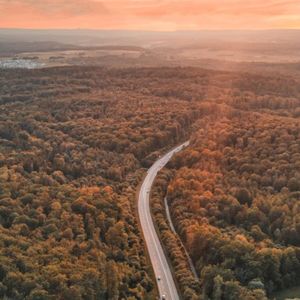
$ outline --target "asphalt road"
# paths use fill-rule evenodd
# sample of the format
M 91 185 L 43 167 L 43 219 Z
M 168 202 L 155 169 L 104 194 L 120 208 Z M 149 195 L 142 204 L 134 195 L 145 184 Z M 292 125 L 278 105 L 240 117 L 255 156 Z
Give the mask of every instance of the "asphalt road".
M 187 142 L 175 148 L 156 161 L 148 171 L 140 190 L 138 202 L 138 210 L 140 221 L 146 244 L 154 271 L 156 278 L 160 296 L 160 299 L 173 300 L 179 300 L 179 295 L 168 263 L 155 229 L 150 211 L 149 197 L 151 188 L 158 171 L 164 167 L 172 157 L 174 153 L 178 152 L 190 144 Z

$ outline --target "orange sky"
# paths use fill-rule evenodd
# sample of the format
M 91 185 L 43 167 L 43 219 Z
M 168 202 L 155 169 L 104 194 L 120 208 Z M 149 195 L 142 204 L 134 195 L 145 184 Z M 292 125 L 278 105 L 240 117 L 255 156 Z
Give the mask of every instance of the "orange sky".
M 0 0 L 0 28 L 8 27 L 21 28 L 88 28 L 111 29 L 136 29 L 159 30 L 202 29 L 231 29 L 286 28 L 300 28 L 300 0 L 291 1 L 269 0 L 146 0 Z

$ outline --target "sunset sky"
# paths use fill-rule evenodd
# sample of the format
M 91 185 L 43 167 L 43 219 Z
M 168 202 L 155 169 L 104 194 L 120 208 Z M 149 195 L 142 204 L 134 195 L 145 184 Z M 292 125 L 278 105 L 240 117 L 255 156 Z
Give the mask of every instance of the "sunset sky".
M 82 28 L 115 29 L 165 30 L 204 29 L 239 29 L 300 28 L 300 1 L 260 0 L 147 0 L 22 0 L 0 0 L 0 28 Z

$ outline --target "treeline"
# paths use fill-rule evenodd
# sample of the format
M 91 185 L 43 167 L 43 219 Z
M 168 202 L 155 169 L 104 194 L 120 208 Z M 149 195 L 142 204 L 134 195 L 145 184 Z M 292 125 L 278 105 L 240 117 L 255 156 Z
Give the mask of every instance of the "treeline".
M 198 100 L 212 101 L 215 105 L 209 117 L 201 118 L 194 127 L 197 132 L 192 135 L 189 149 L 178 155 L 169 166 L 169 170 L 161 173 L 156 184 L 157 194 L 153 198 L 152 209 L 157 225 L 173 267 L 183 297 L 188 299 L 265 299 L 276 291 L 299 283 L 299 239 L 297 202 L 300 178 L 299 169 L 299 82 L 292 77 L 268 76 L 222 72 L 209 72 L 204 74 L 191 68 L 184 73 L 170 74 L 164 76 L 176 81 L 176 76 L 181 77 L 180 83 L 173 88 L 168 89 L 164 84 L 153 92 L 160 97 L 173 97 L 177 96 L 189 101 Z M 167 195 L 176 229 L 195 263 L 200 280 L 200 286 L 193 278 L 177 236 L 173 234 L 166 222 L 163 200 Z
M 200 282 L 195 277 L 190 268 L 187 256 L 180 240 L 181 237 L 174 233 L 171 229 L 168 223 L 164 203 L 164 199 L 168 185 L 174 174 L 173 174 L 172 170 L 167 170 L 163 169 L 158 175 L 155 181 L 151 196 L 151 210 L 155 221 L 156 227 L 164 248 L 166 254 L 169 259 L 171 267 L 179 288 L 181 296 L 185 300 L 200 300 L 201 290 Z
M 144 169 L 152 163 L 164 148 L 177 143 L 188 136 L 194 121 L 209 108 L 205 104 L 202 109 L 199 103 L 188 103 L 179 99 L 163 99 L 141 93 L 138 87 L 132 88 L 124 75 L 117 75 L 116 71 L 106 71 L 100 68 L 57 68 L 31 71 L 17 70 L 1 72 L 0 80 L 0 222 L 0 299 L 152 299 L 155 293 L 150 269 L 145 257 L 144 248 L 135 215 L 135 190 L 143 175 Z
M 210 251 L 206 251 L 204 256 L 196 244 L 202 230 L 196 229 L 206 222 L 218 229 L 231 224 L 232 236 L 237 229 L 251 242 L 249 228 L 256 225 L 256 214 L 246 208 L 264 197 L 263 190 L 267 195 L 267 208 L 257 204 L 260 220 L 256 228 L 263 247 L 281 245 L 278 251 L 287 251 L 285 246 L 291 244 L 291 254 L 298 247 L 296 218 L 297 207 L 293 200 L 297 192 L 297 175 L 292 172 L 294 161 L 287 162 L 293 150 L 293 160 L 297 160 L 295 144 L 287 144 L 299 129 L 282 124 L 278 132 L 285 132 L 279 144 L 275 131 L 267 151 L 254 141 L 262 136 L 269 136 L 273 121 L 267 122 L 271 126 L 260 133 L 244 126 L 242 110 L 258 118 L 248 122 L 254 126 L 259 119 L 254 112 L 257 101 L 262 105 L 256 112 L 265 113 L 271 109 L 275 120 L 284 114 L 291 124 L 296 120 L 300 83 L 286 79 L 188 68 L 136 68 L 112 69 L 93 67 L 62 67 L 36 70 L 4 70 L 0 75 L 0 298 L 11 299 L 153 299 L 154 286 L 135 214 L 135 190 L 145 171 L 163 151 L 188 138 L 193 131 L 199 129 L 192 140 L 192 147 L 176 159 L 176 168 L 186 167 L 191 170 L 183 192 L 175 180 L 170 186 L 168 195 L 178 231 L 188 247 L 199 273 L 206 267 L 218 265 L 214 260 L 207 264 Z M 212 183 L 206 183 L 205 188 L 215 184 L 214 177 L 209 172 L 224 164 L 223 142 L 232 141 L 226 148 L 226 171 L 220 188 L 227 195 L 229 187 L 233 189 L 227 201 L 235 201 L 233 211 L 237 210 L 237 216 L 228 211 L 227 203 L 220 211 L 207 190 L 204 195 L 208 200 L 190 200 L 202 196 L 202 190 L 193 191 L 203 181 L 190 175 L 202 170 L 202 152 L 197 151 L 197 140 L 201 143 L 207 141 L 208 150 L 213 145 L 219 145 L 219 150 L 210 157 L 212 150 L 208 151 L 203 167 Z M 213 289 L 223 293 L 223 288 L 247 292 L 249 276 L 242 280 L 244 267 L 221 278 L 208 270 L 202 286 L 208 295 Z M 177 274 L 181 272 L 179 283 L 185 298 L 199 296 L 199 284 L 193 281 L 177 237 L 171 235 L 170 246 L 179 251 L 170 258 L 178 264 L 174 267 Z M 261 161 L 242 163 L 244 156 L 238 149 L 241 140 L 247 140 L 245 147 L 249 147 L 249 161 L 257 148 L 261 149 L 263 167 L 255 168 Z M 244 171 L 249 174 L 247 191 L 242 190 L 241 202 L 237 203 L 234 188 L 243 186 L 240 182 L 224 184 L 225 180 L 241 179 Z M 281 190 L 291 197 L 283 214 L 272 210 L 271 224 L 267 219 L 269 206 L 281 209 L 284 201 L 276 193 Z M 219 129 L 214 123 L 224 115 L 228 115 L 227 130 L 218 135 Z M 284 147 L 287 154 L 279 153 L 277 158 L 280 168 L 269 159 L 274 155 L 272 146 Z M 263 282 L 267 292 L 279 287 L 278 279 L 269 278 Z M 161 183 L 156 201 L 164 194 L 173 171 Z M 284 275 L 294 276 L 284 264 Z M 233 116 L 228 116 L 233 107 L 240 109 Z M 280 278 L 283 286 L 294 280 Z M 230 138 L 234 128 L 229 126 L 236 126 L 240 131 Z M 293 255 L 288 253 L 285 261 L 291 261 Z M 253 103 L 244 104 L 246 95 Z M 230 125 L 232 118 L 237 118 L 236 125 Z M 168 243 L 167 230 L 162 238 Z M 229 172 L 242 172 L 235 177 Z M 160 226 L 167 229 L 162 218 Z M 251 187 L 252 182 L 256 182 L 254 191 Z M 234 262 L 225 261 L 229 265 L 235 266 Z M 261 261 L 255 257 L 254 264 Z M 262 81 L 261 89 L 256 85 Z M 210 123 L 207 115 L 214 119 Z M 200 119 L 205 123 L 194 123 Z M 217 289 L 211 284 L 216 281 Z M 290 85 L 286 93 L 287 81 Z M 232 155 L 236 160 L 230 161 Z
M 243 112 L 234 110 L 226 115 L 220 116 L 219 121 L 206 117 L 197 122 L 197 130 L 191 139 L 191 146 L 176 156 L 169 166 L 174 175 L 167 189 L 167 195 L 174 223 L 196 266 L 200 279 L 203 299 L 265 299 L 275 291 L 299 284 L 300 278 L 300 213 L 299 208 L 300 184 L 300 124 L 299 119 L 274 116 L 252 112 Z

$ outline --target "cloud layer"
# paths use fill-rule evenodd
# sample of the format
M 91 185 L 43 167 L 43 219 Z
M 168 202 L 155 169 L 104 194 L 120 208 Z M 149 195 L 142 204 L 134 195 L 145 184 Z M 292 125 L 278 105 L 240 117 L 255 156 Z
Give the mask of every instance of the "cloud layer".
M 96 28 L 165 30 L 192 29 L 228 29 L 245 28 L 249 29 L 262 28 L 300 28 L 300 1 L 260 0 L 245 1 L 241 0 L 101 0 L 0 0 L 0 27 L 43 28 Z

